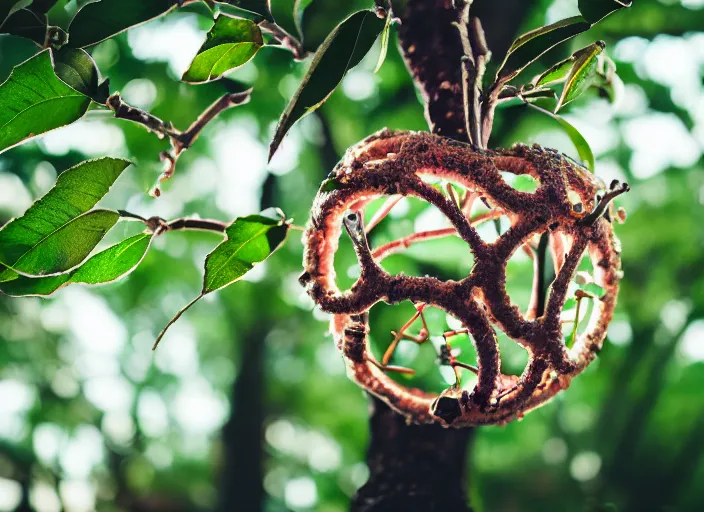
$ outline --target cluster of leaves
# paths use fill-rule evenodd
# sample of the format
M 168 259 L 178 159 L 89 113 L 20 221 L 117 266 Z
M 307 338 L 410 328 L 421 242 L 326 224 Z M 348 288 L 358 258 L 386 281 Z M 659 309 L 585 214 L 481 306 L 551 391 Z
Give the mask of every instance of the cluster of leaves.
M 0 153 L 43 133 L 76 122 L 91 108 L 111 108 L 117 116 L 141 124 L 161 136 L 168 136 L 180 152 L 198 135 L 190 132 L 187 145 L 177 138 L 183 133 L 146 112 L 122 104 L 118 94 L 111 95 L 109 79 L 103 78 L 89 52 L 94 45 L 133 27 L 188 5 L 205 6 L 215 21 L 181 80 L 193 84 L 216 80 L 248 62 L 265 46 L 288 49 L 297 60 L 307 56 L 303 43 L 276 23 L 268 0 L 152 0 L 108 0 L 71 2 L 54 0 L 4 0 L 0 5 L 0 32 L 31 39 L 41 48 L 37 54 L 14 68 L 10 78 L 0 86 Z M 52 190 L 20 218 L 8 223 L 0 232 L 0 291 L 13 295 L 49 295 L 61 287 L 73 283 L 100 284 L 114 281 L 130 273 L 142 260 L 154 237 L 170 229 L 172 224 L 139 218 L 126 212 L 92 209 L 128 165 L 127 161 L 105 158 L 83 163 L 63 173 Z M 554 46 L 588 29 L 591 25 L 626 4 L 618 0 L 580 0 L 581 15 L 532 31 L 517 38 L 502 62 L 490 91 L 496 91 L 497 103 L 515 98 L 527 103 L 556 93 L 550 88 L 564 83 L 555 112 L 593 85 L 612 92 L 614 65 L 603 57 L 603 43 L 596 43 L 578 51 L 520 88 L 508 85 L 529 65 Z M 380 34 L 382 43 L 377 70 L 386 56 L 391 27 L 403 10 L 403 2 L 376 1 L 376 8 L 356 11 L 336 26 L 318 46 L 300 85 L 281 116 L 269 152 L 270 159 L 293 124 L 324 104 L 348 72 L 367 55 Z M 208 256 L 205 265 L 205 281 L 201 294 L 177 315 L 175 319 L 202 296 L 235 281 L 279 247 L 290 224 L 279 211 L 273 218 L 259 215 L 237 219 L 225 230 L 226 240 Z M 141 220 L 148 226 L 146 231 L 91 256 L 93 250 L 119 219 Z M 593 158 L 584 139 L 567 122 L 551 113 L 568 131 L 584 160 L 593 167 Z M 293 12 L 300 33 L 303 13 L 311 1 L 297 1 Z M 122 107 L 129 115 L 119 114 Z
M 48 295 L 72 283 L 101 284 L 116 281 L 132 272 L 145 257 L 153 239 L 177 225 L 156 219 L 144 219 L 127 212 L 93 209 L 130 162 L 118 159 L 105 158 L 84 162 L 60 175 L 55 187 L 20 217 L 0 229 L 0 291 L 12 296 Z M 90 108 L 111 108 L 119 114 L 110 97 L 109 79 L 103 79 L 89 52 L 91 47 L 126 30 L 194 2 L 115 0 L 74 3 L 40 0 L 27 3 L 14 0 L 4 3 L 0 12 L 1 32 L 31 39 L 42 49 L 33 57 L 16 67 L 7 81 L 0 85 L 0 153 L 34 137 L 79 120 Z M 212 2 L 201 2 L 215 12 L 214 23 L 181 80 L 193 84 L 215 80 L 248 62 L 264 45 L 288 48 L 298 59 L 306 55 L 299 42 L 275 23 L 268 0 L 232 0 Z M 272 154 L 293 123 L 322 104 L 337 87 L 347 71 L 361 61 L 385 27 L 388 35 L 389 22 L 379 18 L 374 10 L 362 10 L 345 19 L 322 43 L 302 84 L 283 115 L 272 148 Z M 235 282 L 279 247 L 285 238 L 290 224 L 279 210 L 272 213 L 239 218 L 224 229 L 225 239 L 206 259 L 202 293 L 178 313 L 171 323 L 203 296 Z M 142 220 L 148 229 L 90 256 L 98 244 L 118 220 Z M 162 136 L 170 136 L 177 131 L 149 114 L 129 107 L 131 113 L 121 117 L 141 124 Z M 68 30 L 49 24 L 52 18 L 63 19 Z M 298 2 L 295 8 L 299 24 L 305 4 Z
M 615 63 L 604 54 L 605 42 L 598 41 L 576 51 L 569 57 L 555 64 L 522 86 L 508 85 L 521 73 L 544 54 L 558 45 L 584 32 L 613 12 L 631 5 L 631 0 L 579 0 L 578 5 L 581 15 L 568 18 L 523 34 L 513 42 L 497 72 L 491 87 L 501 102 L 511 105 L 511 100 L 516 99 L 555 119 L 573 142 L 583 162 L 594 171 L 594 158 L 588 143 L 576 129 L 562 117 L 556 115 L 561 108 L 581 95 L 591 87 L 596 88 L 613 102 L 622 84 L 615 72 Z M 553 111 L 537 106 L 532 102 L 548 99 L 556 102 Z M 561 87 L 559 95 L 555 89 Z
M 101 80 L 99 70 L 87 49 L 130 28 L 167 14 L 177 8 L 193 4 L 206 5 L 214 15 L 213 25 L 182 78 L 184 82 L 194 84 L 215 80 L 248 62 L 265 46 L 290 49 L 297 59 L 307 55 L 301 43 L 275 22 L 268 0 L 193 0 L 187 1 L 161 0 L 150 2 L 135 0 L 106 0 L 72 3 L 54 0 L 35 0 L 25 7 L 25 1 L 9 0 L 0 14 L 0 32 L 29 38 L 44 50 L 14 69 L 12 75 L 0 88 L 0 152 L 29 139 L 78 120 L 91 108 L 106 107 L 110 91 L 108 79 Z M 286 132 L 296 121 L 322 104 L 339 84 L 347 71 L 361 61 L 382 31 L 388 36 L 390 16 L 385 23 L 373 10 L 364 10 L 352 14 L 332 31 L 319 48 L 301 85 L 282 116 L 271 149 L 272 155 Z M 295 8 L 298 22 L 308 2 L 298 2 Z M 49 23 L 53 19 L 66 19 L 67 31 Z
M 290 224 L 280 210 L 238 218 L 227 226 L 197 219 L 180 219 L 168 223 L 158 218 L 145 219 L 123 211 L 94 208 L 130 163 L 126 160 L 106 157 L 84 162 L 61 173 L 54 187 L 30 207 L 24 215 L 9 222 L 0 231 L 0 291 L 11 296 L 47 296 L 64 286 L 77 283 L 96 285 L 117 281 L 132 272 L 143 260 L 154 238 L 172 229 L 209 229 L 219 232 L 224 231 L 225 239 L 206 257 L 203 287 L 200 295 L 188 307 L 205 295 L 234 283 L 279 248 L 286 236 Z M 120 220 L 139 220 L 145 224 L 146 229 L 90 256 L 104 237 Z

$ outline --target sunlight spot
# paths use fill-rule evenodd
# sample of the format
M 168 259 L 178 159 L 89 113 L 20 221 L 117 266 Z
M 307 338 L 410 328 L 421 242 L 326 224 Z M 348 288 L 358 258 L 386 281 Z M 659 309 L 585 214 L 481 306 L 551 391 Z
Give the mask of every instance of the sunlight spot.
M 183 377 L 198 374 L 199 360 L 196 345 L 194 327 L 187 321 L 179 321 L 170 328 L 168 336 L 168 346 L 163 347 L 155 352 L 153 358 L 155 366 L 163 372 Z
M 165 404 L 160 394 L 150 389 L 146 389 L 140 393 L 137 406 L 137 418 L 141 430 L 148 436 L 157 438 L 163 436 L 167 431 L 169 424 L 168 412 Z
M 308 462 L 311 468 L 320 472 L 328 472 L 338 469 L 342 461 L 342 455 L 340 446 L 333 440 L 317 432 L 312 432 L 309 437 L 310 450 L 308 454 Z
M 542 449 L 542 456 L 546 463 L 555 465 L 563 462 L 567 458 L 568 450 L 566 442 L 560 438 L 551 438 L 546 440 Z
M 171 449 L 165 444 L 155 442 L 149 444 L 149 446 L 145 452 L 145 455 L 157 469 L 165 469 L 170 467 L 173 462 L 173 454 Z
M 129 445 L 131 442 L 136 432 L 136 427 L 131 415 L 124 412 L 110 412 L 104 416 L 101 427 L 103 432 L 110 440 L 119 445 Z
M 360 101 L 368 98 L 376 94 L 378 89 L 375 75 L 371 71 L 363 69 L 355 68 L 348 72 L 342 83 L 342 88 L 345 95 L 349 98 L 355 101 Z
M 683 356 L 691 363 L 700 362 L 704 361 L 704 319 L 700 319 L 693 322 L 688 326 L 679 343 L 679 353 Z
M 425 209 L 415 218 L 414 227 L 415 232 L 430 230 L 441 229 L 449 226 L 449 220 L 436 208 L 433 206 Z
M 630 344 L 632 340 L 632 330 L 629 322 L 625 320 L 617 320 L 612 321 L 608 328 L 608 334 L 607 332 L 608 340 L 613 344 L 619 346 L 624 346 Z
M 684 325 L 691 309 L 691 304 L 687 301 L 673 299 L 664 304 L 660 312 L 660 320 L 668 331 L 673 334 L 679 331 Z
M 60 494 L 66 508 L 67 512 L 87 512 L 95 510 L 95 506 L 96 492 L 93 486 L 87 480 L 64 480 L 59 485 Z
M 100 377 L 87 379 L 84 384 L 84 392 L 87 399 L 99 409 L 105 412 L 124 412 L 129 410 L 132 405 L 134 398 L 134 389 L 132 384 L 122 376 L 106 377 Z
M 92 471 L 103 459 L 103 438 L 99 430 L 91 425 L 83 425 L 79 426 L 70 440 L 61 447 L 59 454 L 59 460 L 62 469 L 69 478 L 84 479 L 89 477 Z
M 647 179 L 672 166 L 684 168 L 693 165 L 700 157 L 701 151 L 697 142 L 687 130 L 681 120 L 671 113 L 660 113 L 655 112 L 625 121 L 623 133 L 625 141 L 633 150 L 630 165 L 633 175 L 640 179 Z
M 293 509 L 303 509 L 313 507 L 318 501 L 317 489 L 315 482 L 311 477 L 300 477 L 289 480 L 286 484 L 284 492 L 285 501 L 287 506 Z
M 96 295 L 85 289 L 79 288 L 68 288 L 63 293 L 62 298 L 67 310 L 69 326 L 72 333 L 71 340 L 73 345 L 78 345 L 81 350 L 116 355 L 120 353 L 127 339 L 127 333 L 125 327 L 120 319 L 110 308 L 105 299 Z
M 35 195 L 39 196 L 43 195 L 53 187 L 57 178 L 57 172 L 54 166 L 50 162 L 44 161 L 40 161 L 36 166 L 32 175 L 32 185 Z
M 46 464 L 52 464 L 60 452 L 61 448 L 68 440 L 68 436 L 60 426 L 50 423 L 43 423 L 36 426 L 33 431 L 33 449 L 38 458 Z
M 182 380 L 181 386 L 170 406 L 171 414 L 185 431 L 190 434 L 209 434 L 220 428 L 227 417 L 229 410 L 229 405 L 226 399 L 219 393 L 213 390 L 207 380 L 201 377 L 196 377 Z
M 157 89 L 155 85 L 151 80 L 143 78 L 138 78 L 129 81 L 123 88 L 121 92 L 122 96 L 126 102 L 133 106 L 147 110 L 152 107 L 157 98 Z
M 18 482 L 6 478 L 0 477 L 0 511 L 13 511 L 20 503 L 22 495 L 22 487 Z
M 103 120 L 95 119 L 83 119 L 72 124 L 50 132 L 43 136 L 38 142 L 43 151 L 52 155 L 62 156 L 71 151 L 79 152 L 87 156 L 126 156 L 127 154 L 124 135 L 122 129 L 116 125 Z
M 247 215 L 259 210 L 259 202 L 261 191 L 261 187 L 266 177 L 267 151 L 255 135 L 257 131 L 257 122 L 251 118 L 239 118 L 234 122 L 221 125 L 208 140 L 219 173 L 216 197 L 216 206 L 234 218 L 239 215 Z
M 133 28 L 127 32 L 127 41 L 135 58 L 142 60 L 168 63 L 170 72 L 176 77 L 180 77 L 188 67 L 193 57 L 204 40 L 204 34 L 198 28 L 198 16 L 194 14 L 179 14 L 171 14 L 167 19 L 161 19 Z
M 597 476 L 601 468 L 602 461 L 600 456 L 595 452 L 589 451 L 585 451 L 579 453 L 572 458 L 570 465 L 570 474 L 576 481 L 585 482 L 591 480 Z
M 0 171 L 0 211 L 6 212 L 9 217 L 15 217 L 21 215 L 32 203 L 32 198 L 22 181 L 17 175 Z
M 43 482 L 38 482 L 30 489 L 30 503 L 37 511 L 46 512 L 60 512 L 61 508 L 62 508 L 60 498 L 53 487 Z
M 36 392 L 34 388 L 21 381 L 14 379 L 5 379 L 0 381 L 0 416 L 18 414 L 24 413 L 33 407 L 36 400 Z

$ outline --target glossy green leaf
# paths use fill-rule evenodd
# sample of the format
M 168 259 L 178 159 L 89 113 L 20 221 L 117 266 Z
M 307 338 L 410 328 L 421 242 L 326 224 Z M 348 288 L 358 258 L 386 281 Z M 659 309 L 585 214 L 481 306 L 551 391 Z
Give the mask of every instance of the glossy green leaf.
M 574 56 L 572 56 L 556 64 L 550 68 L 533 80 L 534 87 L 541 87 L 560 83 L 565 81 L 569 75 L 575 60 Z
M 562 117 L 531 103 L 527 103 L 528 106 L 537 110 L 555 120 L 558 124 L 569 137 L 576 149 L 582 162 L 593 172 L 595 167 L 594 156 L 592 151 L 588 143 L 577 129 Z
M 69 46 L 76 48 L 80 48 L 93 45 L 120 33 L 131 27 L 139 25 L 167 13 L 178 6 L 175 0 L 99 0 L 101 1 L 86 4 L 79 10 L 71 22 L 68 30 L 69 34 Z
M 386 17 L 384 28 L 382 32 L 381 39 L 381 49 L 377 63 L 374 73 L 378 72 L 385 61 L 388 50 L 388 46 L 389 42 L 391 25 L 391 13 L 389 12 Z
M 617 10 L 631 6 L 633 0 L 579 0 L 578 3 L 579 10 L 582 15 L 588 22 L 592 24 L 596 23 L 605 17 Z
M 257 264 L 265 260 L 281 246 L 286 237 L 290 225 L 281 211 L 276 209 L 274 215 L 270 216 L 267 211 L 260 214 L 237 218 L 226 230 L 226 240 L 217 246 L 207 257 L 205 263 L 205 273 L 203 287 L 200 294 L 180 310 L 176 314 L 167 324 L 158 335 L 153 347 L 155 349 L 169 328 L 191 307 L 207 294 L 227 286 L 239 280 Z
M 251 215 L 236 219 L 226 230 L 227 239 L 215 248 L 206 258 L 203 294 L 208 293 L 224 287 L 238 280 L 242 277 L 258 263 L 262 262 L 271 254 L 278 249 L 285 238 L 289 227 L 283 215 L 273 218 L 261 215 Z
M 70 87 L 57 77 L 54 71 L 49 50 L 46 50 L 15 67 L 11 75 L 0 87 L 0 152 L 5 150 L 30 138 L 76 121 L 84 115 L 90 103 L 89 98 Z
M 311 4 L 313 0 L 296 0 L 293 7 L 294 19 L 298 33 L 303 41 L 303 16 L 306 8 Z
M 514 41 L 497 73 L 497 78 L 509 80 L 515 77 L 526 67 L 546 52 L 557 45 L 585 31 L 591 27 L 581 16 L 575 16 L 534 30 L 523 34 Z
M 52 52 L 54 67 L 57 76 L 68 85 L 99 103 L 105 103 L 108 95 L 106 90 L 101 90 L 99 83 L 99 73 L 96 64 L 90 55 L 84 50 L 65 47 L 60 50 Z
M 556 93 L 551 88 L 540 88 L 537 87 L 533 88 L 527 88 L 520 93 L 520 96 L 516 95 L 501 99 L 498 105 L 499 108 L 503 108 L 517 106 L 543 99 L 556 99 L 557 97 Z
M 317 109 L 332 93 L 340 83 L 349 69 L 357 65 L 367 53 L 384 27 L 385 21 L 378 18 L 373 11 L 364 10 L 351 15 L 336 27 L 328 36 L 315 53 L 309 69 L 280 119 L 269 150 L 269 160 L 273 156 L 286 133 L 297 120 Z
M 71 220 L 57 229 L 53 230 L 29 249 L 11 265 L 12 270 L 20 274 L 36 276 L 50 275 L 65 272 L 82 263 L 95 247 L 121 217 L 117 211 L 97 209 L 83 214 Z M 7 270 L 0 277 L 0 281 L 7 280 Z
M 44 239 L 75 218 L 91 209 L 108 191 L 114 182 L 131 162 L 125 160 L 105 157 L 84 162 L 60 174 L 54 187 L 28 209 L 24 215 L 9 222 L 0 231 L 0 262 L 11 267 L 25 254 Z
M 223 73 L 240 66 L 249 61 L 263 45 L 262 33 L 258 26 L 250 20 L 239 18 L 234 18 L 222 14 L 217 17 L 213 26 L 208 33 L 205 41 L 182 78 L 185 82 L 198 83 L 219 78 Z
M 76 283 L 95 285 L 104 284 L 116 281 L 128 275 L 140 264 L 147 252 L 153 237 L 152 233 L 140 233 L 108 248 L 91 257 L 80 266 L 68 273 L 45 277 L 29 277 L 16 274 L 16 278 L 5 282 L 0 282 L 0 291 L 11 296 L 47 296 L 64 286 Z
M 29 9 L 18 9 L 8 16 L 0 28 L 0 34 L 8 34 L 26 38 L 31 40 L 39 45 L 43 45 L 45 41 L 47 28 L 48 24 L 46 15 L 42 13 L 36 13 Z
M 342 183 L 334 177 L 331 177 L 322 182 L 320 188 L 320 192 L 330 192 L 339 189 L 343 187 Z
M 0 26 L 4 22 L 9 15 L 15 5 L 20 0 L 0 0 Z
M 572 101 L 584 92 L 589 86 L 593 84 L 597 73 L 598 63 L 597 57 L 601 54 L 606 45 L 603 41 L 599 41 L 573 54 L 575 59 L 554 112 L 558 112 L 562 106 Z
M 216 0 L 216 3 L 231 6 L 244 11 L 258 15 L 270 21 L 273 21 L 270 4 L 270 0 Z

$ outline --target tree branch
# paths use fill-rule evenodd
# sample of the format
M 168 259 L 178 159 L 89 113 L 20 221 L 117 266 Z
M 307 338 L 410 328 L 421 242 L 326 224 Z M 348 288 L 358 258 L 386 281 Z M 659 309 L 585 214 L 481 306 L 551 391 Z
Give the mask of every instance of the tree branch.
M 299 61 L 305 59 L 308 54 L 299 40 L 284 29 L 279 25 L 274 22 L 265 20 L 259 23 L 259 27 L 264 31 L 272 35 L 273 38 L 279 42 L 281 46 L 289 50 L 293 55 L 295 60 Z
M 160 138 L 167 137 L 171 144 L 172 150 L 161 152 L 160 157 L 165 163 L 165 169 L 157 180 L 157 184 L 150 193 L 157 198 L 161 192 L 158 184 L 172 177 L 175 171 L 175 167 L 181 153 L 192 145 L 207 124 L 225 110 L 231 107 L 245 104 L 250 100 L 251 89 L 243 92 L 227 93 L 213 103 L 184 131 L 177 130 L 171 122 L 166 122 L 148 112 L 130 105 L 123 101 L 119 93 L 114 93 L 108 98 L 106 105 L 113 111 L 116 118 L 128 120 L 142 125 L 149 131 L 154 133 Z
M 192 217 L 177 218 L 169 221 L 157 216 L 146 218 L 136 214 L 123 210 L 117 210 L 121 217 L 126 218 L 133 219 L 144 223 L 155 235 L 159 235 L 167 231 L 187 230 L 210 231 L 220 233 L 224 233 L 228 225 L 221 221 L 209 219 L 203 219 Z

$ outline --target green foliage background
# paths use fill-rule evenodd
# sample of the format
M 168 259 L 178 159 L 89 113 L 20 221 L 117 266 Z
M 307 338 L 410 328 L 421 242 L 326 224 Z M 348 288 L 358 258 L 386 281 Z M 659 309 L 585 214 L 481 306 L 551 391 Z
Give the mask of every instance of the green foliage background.
M 267 510 L 345 511 L 349 497 L 366 478 L 367 404 L 362 392 L 348 380 L 327 329 L 327 316 L 315 311 L 298 284 L 302 247 L 294 231 L 283 248 L 247 279 L 202 300 L 174 326 L 154 355 L 150 349 L 155 336 L 172 315 L 201 290 L 203 259 L 221 240 L 214 234 L 174 232 L 158 239 L 140 267 L 124 281 L 104 288 L 68 288 L 51 300 L 0 298 L 0 509 L 13 510 L 12 494 L 26 487 L 35 510 L 77 510 L 213 510 L 227 493 L 243 491 L 242 482 L 226 481 L 233 464 L 246 468 L 262 457 Z M 600 510 L 700 510 L 704 500 L 704 215 L 703 131 L 704 6 L 701 2 L 644 0 L 542 59 L 546 65 L 597 39 L 604 39 L 626 87 L 623 101 L 614 108 L 593 94 L 566 107 L 566 117 L 581 130 L 595 151 L 597 175 L 628 180 L 633 190 L 620 201 L 629 214 L 626 224 L 616 228 L 623 245 L 624 278 L 617 314 L 601 356 L 571 387 L 548 405 L 507 426 L 479 428 L 471 456 L 471 501 L 479 511 Z M 349 145 L 384 127 L 423 130 L 426 122 L 394 40 L 380 73 L 372 75 L 378 50 L 371 53 L 320 110 L 293 127 L 267 171 L 266 150 L 277 120 L 305 70 L 284 51 L 263 47 L 254 60 L 230 76 L 255 86 L 251 103 L 224 112 L 179 160 L 176 174 L 156 201 L 146 193 L 162 169 L 157 156 L 168 144 L 136 125 L 92 111 L 83 121 L 0 155 L 0 223 L 20 214 L 53 184 L 57 173 L 89 157 L 108 155 L 135 161 L 100 205 L 168 218 L 196 214 L 225 221 L 276 205 L 302 226 L 320 182 Z M 196 13 L 177 12 L 99 44 L 90 53 L 124 98 L 183 129 L 223 92 L 221 84 L 188 85 L 178 81 L 211 24 Z M 548 119 L 521 108 L 499 110 L 492 146 L 534 141 L 573 154 L 569 141 Z M 469 270 L 460 247 L 450 239 L 390 260 L 391 269 L 456 277 Z M 37 50 L 31 42 L 10 36 L 0 36 L 0 79 Z M 537 1 L 522 24 L 526 30 L 574 12 L 574 1 Z M 385 332 L 403 324 L 408 306 L 373 311 L 377 349 L 388 342 Z M 303 21 L 313 47 L 348 13 L 338 8 Z M 422 211 L 412 203 L 408 219 L 380 225 L 372 238 L 373 245 L 407 232 Z M 427 353 L 399 355 L 422 365 L 417 383 L 436 388 L 445 382 Z M 509 269 L 519 300 L 531 266 L 517 260 Z M 521 351 L 503 342 L 505 366 L 520 372 Z M 289 0 L 275 3 L 275 14 L 293 32 Z M 261 451 L 246 430 L 262 416 L 264 424 Z M 354 261 L 349 244 L 339 262 L 338 272 L 345 277 Z M 249 456 L 232 461 L 232 446 L 242 448 Z M 114 234 L 123 238 L 136 232 L 129 224 Z

